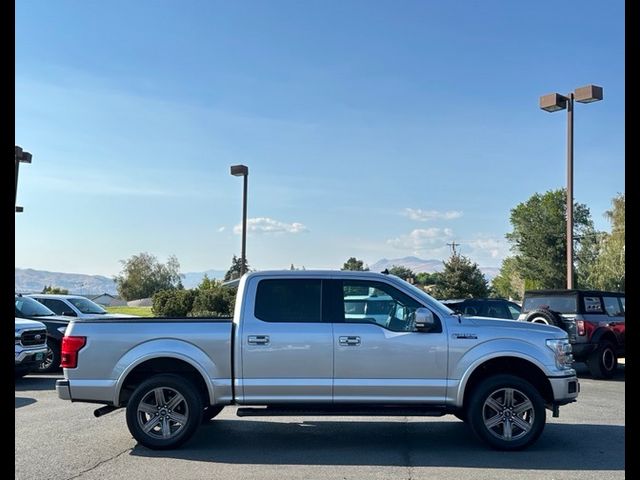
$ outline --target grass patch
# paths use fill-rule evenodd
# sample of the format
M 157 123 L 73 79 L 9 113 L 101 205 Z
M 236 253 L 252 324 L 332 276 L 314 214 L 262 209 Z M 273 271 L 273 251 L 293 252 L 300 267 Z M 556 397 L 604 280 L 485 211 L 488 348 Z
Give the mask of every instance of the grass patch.
M 120 306 L 116 306 L 112 307 L 105 307 L 109 313 L 118 314 L 122 314 L 135 315 L 145 317 L 149 317 L 153 316 L 150 305 L 149 307 L 142 306 L 138 307 Z

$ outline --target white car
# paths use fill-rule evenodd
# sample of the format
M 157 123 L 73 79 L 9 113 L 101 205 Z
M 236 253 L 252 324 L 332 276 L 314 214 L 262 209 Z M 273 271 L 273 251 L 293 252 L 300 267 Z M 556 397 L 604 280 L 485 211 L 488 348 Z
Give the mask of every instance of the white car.
M 83 296 L 75 295 L 47 294 L 29 294 L 28 296 L 33 298 L 50 309 L 58 315 L 70 317 L 75 317 L 83 319 L 109 318 L 136 317 L 136 315 L 116 314 L 110 314 L 103 308 L 99 305 Z

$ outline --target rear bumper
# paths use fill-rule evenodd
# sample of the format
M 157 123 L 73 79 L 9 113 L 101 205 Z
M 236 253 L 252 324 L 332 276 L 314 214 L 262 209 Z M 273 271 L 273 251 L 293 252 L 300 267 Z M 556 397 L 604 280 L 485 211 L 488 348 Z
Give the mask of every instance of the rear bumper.
M 563 377 L 548 377 L 552 388 L 554 400 L 554 404 L 559 405 L 563 405 L 575 401 L 580 391 L 580 385 L 577 376 L 575 374 Z
M 55 386 L 58 397 L 63 400 L 72 400 L 69 385 L 69 381 L 65 379 L 61 379 L 56 381 L 56 386 Z

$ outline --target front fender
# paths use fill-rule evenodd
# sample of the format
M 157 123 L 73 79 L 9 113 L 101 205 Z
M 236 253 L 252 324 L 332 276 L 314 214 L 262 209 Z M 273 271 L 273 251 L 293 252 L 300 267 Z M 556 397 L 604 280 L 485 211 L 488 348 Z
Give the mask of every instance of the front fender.
M 459 407 L 463 406 L 465 388 L 470 377 L 477 368 L 488 360 L 501 357 L 515 357 L 529 362 L 536 366 L 548 377 L 556 374 L 555 362 L 551 350 L 547 353 L 544 349 L 525 341 L 510 339 L 497 339 L 478 344 L 465 352 L 455 365 L 449 376 L 450 380 L 447 395 L 447 401 L 452 402 L 454 406 Z M 546 364 L 539 360 L 543 359 L 552 363 Z
M 196 369 L 202 377 L 206 386 L 211 404 L 215 403 L 215 396 L 214 387 L 211 379 L 223 377 L 217 366 L 206 353 L 191 343 L 174 339 L 155 339 L 138 345 L 124 354 L 114 366 L 112 378 L 117 378 L 113 401 L 114 405 L 119 406 L 120 392 L 129 373 L 142 363 L 157 358 L 172 358 L 184 361 Z

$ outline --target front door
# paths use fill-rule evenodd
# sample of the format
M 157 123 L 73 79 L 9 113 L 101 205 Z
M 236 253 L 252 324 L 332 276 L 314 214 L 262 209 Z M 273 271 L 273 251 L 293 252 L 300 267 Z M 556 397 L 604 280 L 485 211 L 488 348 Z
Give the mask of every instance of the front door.
M 331 288 L 325 288 L 325 293 L 337 296 L 340 307 L 333 308 L 333 339 L 335 354 L 333 397 L 335 403 L 444 403 L 447 377 L 447 340 L 441 320 L 435 314 L 437 326 L 429 332 L 417 332 L 414 327 L 415 309 L 424 306 L 389 284 L 375 281 L 347 280 L 334 280 Z
M 241 331 L 241 371 L 235 374 L 241 378 L 242 404 L 332 402 L 333 352 L 332 324 L 322 322 L 321 313 L 322 280 L 297 278 L 292 279 L 261 279 L 244 293 L 250 298 L 256 298 L 253 310 L 245 309 Z

